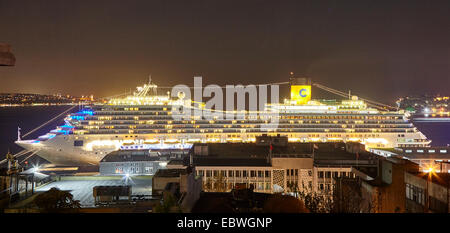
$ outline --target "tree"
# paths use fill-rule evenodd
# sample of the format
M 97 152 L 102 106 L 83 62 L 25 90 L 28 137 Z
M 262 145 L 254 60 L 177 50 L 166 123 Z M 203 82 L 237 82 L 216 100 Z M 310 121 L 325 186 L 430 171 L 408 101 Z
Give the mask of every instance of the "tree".
M 73 196 L 70 192 L 66 191 L 59 190 L 59 189 L 54 187 L 47 191 L 36 196 L 33 202 L 36 206 L 44 211 L 53 212 L 57 212 L 63 210 L 73 209 L 77 209 L 81 208 L 79 200 L 73 200 Z
M 313 213 L 330 213 L 333 208 L 334 203 L 332 198 L 325 194 L 321 194 L 311 191 L 302 191 L 300 192 L 299 193 L 299 199 L 303 201 L 305 204 L 306 208 L 307 208 Z
M 293 193 L 295 197 L 299 197 L 300 189 L 299 191 L 298 183 L 296 182 L 292 182 L 288 181 L 287 184 L 287 188 L 288 192 L 289 192 Z
M 214 186 L 213 191 L 218 192 L 225 192 L 227 191 L 226 180 L 224 176 L 220 173 L 218 176 L 214 177 Z
M 301 192 L 297 182 L 287 182 L 287 190 L 291 192 L 295 197 L 301 200 L 305 205 L 308 210 L 313 213 L 330 213 L 333 208 L 333 204 L 334 204 L 333 200 L 331 196 L 331 192 L 326 192 L 318 193 L 311 191 L 302 181 L 302 187 Z
M 226 178 L 221 174 L 217 175 L 219 176 L 209 177 L 208 177 L 203 185 L 203 190 L 207 192 L 225 192 L 227 191 L 227 187 Z
M 155 213 L 164 213 L 177 212 L 181 212 L 181 209 L 177 203 L 176 199 L 172 194 L 167 192 L 168 193 L 164 193 L 163 198 L 155 207 L 154 210 Z
M 305 204 L 300 200 L 299 199 L 289 195 L 273 194 L 265 203 L 263 208 L 263 212 L 268 213 L 308 213 L 309 211 L 305 206 Z
M 336 188 L 333 194 L 335 203 L 334 207 L 333 212 L 342 213 L 370 213 L 375 211 L 375 202 L 374 198 L 368 193 L 363 193 L 361 187 L 361 181 L 356 179 L 344 178 L 336 178 Z
M 213 183 L 212 179 L 208 177 L 203 185 L 203 190 L 205 190 L 207 192 L 212 191 L 212 183 Z

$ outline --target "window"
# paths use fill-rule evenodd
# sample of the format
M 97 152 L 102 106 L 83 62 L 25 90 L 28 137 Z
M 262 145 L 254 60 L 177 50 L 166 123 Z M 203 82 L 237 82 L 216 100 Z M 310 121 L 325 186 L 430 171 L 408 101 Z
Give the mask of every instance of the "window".
M 447 153 L 447 150 L 440 150 L 440 153 Z
M 211 170 L 207 170 L 206 173 L 206 177 L 211 177 Z
M 298 176 L 298 169 L 295 169 L 295 176 Z
M 258 171 L 258 177 L 263 177 L 263 171 Z
M 262 182 L 258 182 L 257 189 L 260 190 L 264 190 L 264 183 Z
M 271 176 L 270 171 L 265 171 L 265 176 L 266 178 L 270 178 Z
M 423 153 L 425 151 L 421 149 L 416 151 L 418 152 L 416 153 Z
M 325 174 L 326 179 L 327 178 L 331 178 L 331 172 L 329 171 L 328 170 Z
M 334 178 L 338 177 L 339 172 L 338 174 L 338 172 L 334 172 L 333 175 Z
M 324 173 L 325 172 L 321 171 L 319 172 L 318 173 L 318 177 L 320 178 L 324 178 Z
M 233 171 L 229 170 L 231 171 L 228 171 L 228 177 L 234 177 Z
M 242 177 L 245 177 L 243 178 L 248 177 L 247 172 L 245 169 L 243 172 L 242 170 Z
M 406 198 L 415 202 L 422 205 L 424 204 L 424 189 L 422 189 L 416 186 L 410 184 L 406 184 Z
M 256 177 L 256 171 L 252 170 L 251 172 L 250 170 L 250 177 Z
M 434 148 L 432 151 L 431 149 L 427 151 L 430 153 L 435 153 L 435 152 Z
M 412 150 L 405 150 L 405 153 L 412 153 Z
M 241 177 L 241 171 L 235 171 L 235 176 L 237 177 Z
M 308 170 L 308 176 L 312 176 L 312 171 L 310 170 Z

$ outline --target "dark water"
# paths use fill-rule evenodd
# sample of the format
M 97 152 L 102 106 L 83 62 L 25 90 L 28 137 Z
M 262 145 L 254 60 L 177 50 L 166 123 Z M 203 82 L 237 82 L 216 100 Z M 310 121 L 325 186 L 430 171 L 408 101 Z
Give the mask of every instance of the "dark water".
M 16 153 L 22 150 L 19 146 L 15 145 L 14 142 L 17 138 L 17 127 L 21 127 L 21 134 L 23 135 L 44 123 L 68 109 L 73 106 L 31 106 L 27 107 L 0 107 L 0 159 L 4 159 L 5 155 L 9 149 L 12 153 Z M 46 133 L 55 128 L 55 127 L 64 123 L 64 116 L 60 116 L 62 117 L 50 123 L 26 137 L 21 139 L 33 139 Z M 35 162 L 39 160 L 38 156 L 33 156 L 33 159 L 29 162 Z M 75 107 L 73 111 L 77 111 L 79 109 Z M 25 158 L 21 158 L 20 161 Z
M 420 131 L 425 135 L 427 136 L 427 138 L 432 140 L 431 145 L 434 146 L 447 146 L 450 142 L 450 122 L 413 122 L 413 123 L 418 129 Z
M 37 127 L 71 107 L 72 106 L 32 106 L 28 107 L 0 107 L 0 159 L 3 159 L 9 148 L 12 153 L 20 152 L 21 148 L 15 145 L 14 142 L 17 138 L 17 127 L 20 126 L 22 135 Z M 419 122 L 414 123 L 419 130 L 425 134 L 428 138 L 432 140 L 432 145 L 439 146 L 450 144 L 450 122 L 446 123 L 434 122 L 427 123 Z M 61 117 L 61 118 L 49 124 L 23 139 L 33 139 L 48 132 L 53 129 L 58 125 L 62 125 L 64 116 Z M 78 111 L 77 107 L 72 111 Z

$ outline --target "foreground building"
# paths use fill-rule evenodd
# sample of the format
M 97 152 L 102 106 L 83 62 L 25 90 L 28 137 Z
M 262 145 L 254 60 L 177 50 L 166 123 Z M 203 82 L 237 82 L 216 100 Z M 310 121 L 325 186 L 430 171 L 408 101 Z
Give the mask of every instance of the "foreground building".
M 429 212 L 440 213 L 449 213 L 449 191 L 450 177 L 448 173 L 420 172 L 419 165 L 407 159 L 390 157 L 385 158 L 381 157 L 377 165 L 376 170 L 369 170 L 355 167 L 351 170 L 357 177 L 357 179 L 337 179 L 336 182 L 337 187 L 334 193 L 334 197 L 336 212 L 353 212 L 376 213 L 425 213 Z
M 450 194 L 449 190 L 450 184 L 450 173 L 439 173 L 429 172 L 427 173 L 415 173 L 413 174 L 409 173 L 405 174 L 406 192 L 406 208 L 407 212 L 418 213 L 426 212 L 439 213 L 450 213 Z
M 318 192 L 324 195 L 331 195 L 333 190 L 335 177 L 356 177 L 351 171 L 353 166 L 370 167 L 375 167 L 377 156 L 366 151 L 357 143 L 350 144 L 338 143 L 289 143 L 285 137 L 258 137 L 255 144 L 237 143 L 195 144 L 191 151 L 191 163 L 195 168 L 197 176 L 202 178 L 203 190 L 209 192 L 229 192 L 237 185 L 253 186 L 255 192 L 272 193 L 281 192 L 285 193 L 298 192 Z M 266 143 L 271 140 L 278 140 L 278 142 Z
M 437 171 L 443 173 L 450 172 L 450 147 L 446 146 L 441 146 L 439 147 L 433 146 L 431 147 L 410 147 L 387 149 L 371 148 L 370 151 L 379 155 L 387 157 L 398 157 L 410 160 L 420 165 L 420 170 L 424 172 L 433 171 Z
M 195 169 L 189 166 L 185 168 L 177 168 L 161 169 L 156 172 L 152 179 L 152 195 L 157 196 L 162 196 L 163 201 L 167 200 L 170 196 L 174 198 L 179 205 L 181 211 L 186 212 L 190 212 L 194 205 L 197 200 L 199 199 L 202 188 L 201 180 L 195 176 Z
M 101 175 L 152 175 L 156 173 L 159 169 L 165 169 L 168 163 L 172 160 L 182 160 L 184 156 L 179 150 L 160 150 L 156 151 L 142 150 L 119 150 L 110 153 L 103 158 L 100 162 L 99 170 Z

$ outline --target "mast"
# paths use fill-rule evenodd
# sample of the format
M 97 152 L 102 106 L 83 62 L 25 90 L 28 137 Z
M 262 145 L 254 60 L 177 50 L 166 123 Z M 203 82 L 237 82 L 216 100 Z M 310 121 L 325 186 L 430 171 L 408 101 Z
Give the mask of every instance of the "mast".
M 21 141 L 21 135 L 20 131 L 21 129 L 18 125 L 17 137 L 17 141 Z
M 157 94 L 157 84 L 156 86 L 153 82 L 152 84 L 151 73 L 149 76 L 149 81 L 148 85 L 151 90 L 151 94 L 156 96 Z

